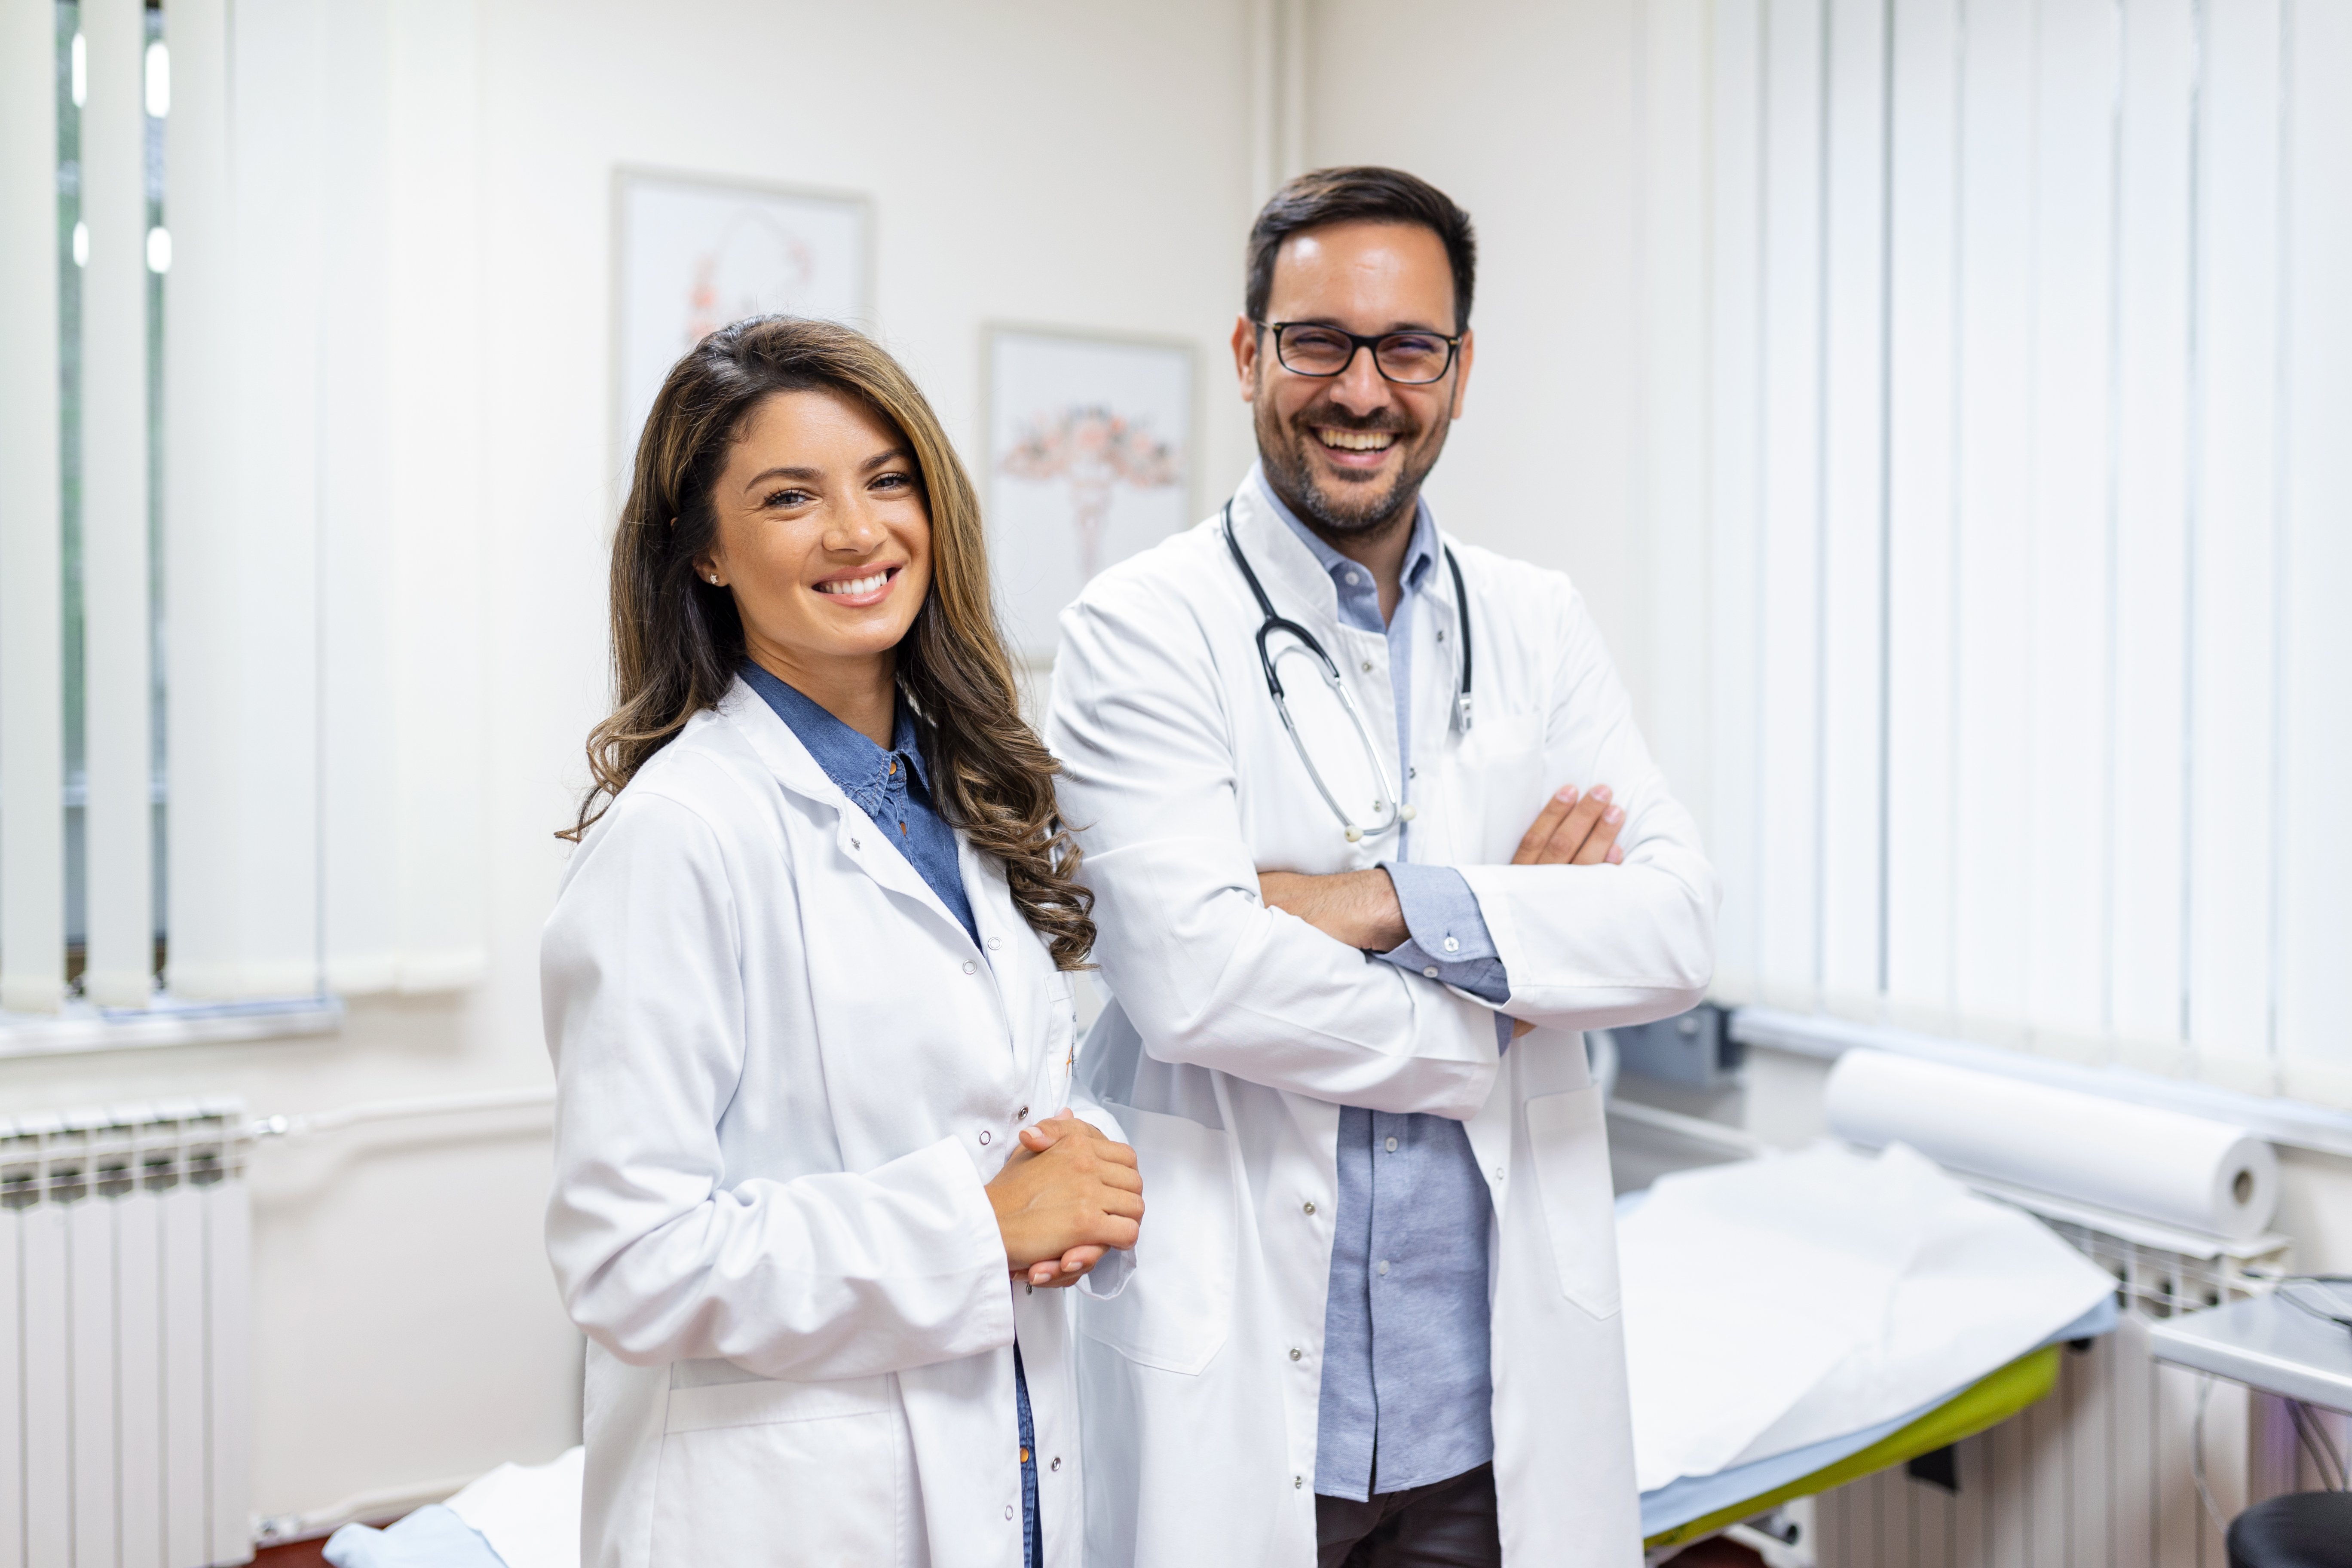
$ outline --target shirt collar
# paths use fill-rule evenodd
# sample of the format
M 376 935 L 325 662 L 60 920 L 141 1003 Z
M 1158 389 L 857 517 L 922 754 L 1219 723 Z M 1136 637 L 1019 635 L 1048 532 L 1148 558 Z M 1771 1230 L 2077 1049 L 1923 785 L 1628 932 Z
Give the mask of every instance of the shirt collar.
M 1262 462 L 1254 463 L 1249 479 L 1276 515 L 1304 543 L 1337 584 L 1344 585 L 1344 574 L 1357 564 L 1337 552 L 1294 514 L 1267 481 Z M 1439 544 L 1433 516 L 1425 498 L 1417 498 L 1412 534 L 1402 563 L 1401 581 L 1404 593 L 1419 593 L 1435 561 Z
M 747 658 L 741 670 L 744 679 L 803 744 L 823 771 L 842 791 L 854 796 L 888 780 L 892 757 L 904 757 L 925 795 L 930 792 L 916 721 L 903 698 L 896 704 L 892 747 L 887 752 L 794 688 Z

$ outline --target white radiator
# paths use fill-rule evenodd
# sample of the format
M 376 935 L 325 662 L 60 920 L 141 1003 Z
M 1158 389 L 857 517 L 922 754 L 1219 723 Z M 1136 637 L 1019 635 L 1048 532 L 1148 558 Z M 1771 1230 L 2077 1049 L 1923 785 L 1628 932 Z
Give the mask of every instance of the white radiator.
M 205 1102 L 0 1120 L 0 1568 L 198 1568 L 249 1562 L 249 1219 L 241 1110 L 232 1103 Z
M 2264 1497 L 2327 1484 L 2299 1451 L 2286 1405 L 2151 1360 L 2147 1330 L 2156 1320 L 2267 1289 L 2263 1277 L 2284 1264 L 2283 1243 L 2201 1256 L 2053 1218 L 2053 1228 L 2116 1274 L 2123 1315 L 2119 1330 L 2080 1352 L 2063 1352 L 2059 1387 L 2037 1406 L 1957 1447 L 1957 1492 L 1892 1468 L 1824 1494 L 1814 1504 L 1815 1552 L 1822 1568 L 2223 1568 L 2227 1553 L 2197 1486 L 2200 1399 L 2205 1486 L 2221 1520 Z M 2323 1415 L 2323 1426 L 2341 1449 L 2346 1423 Z

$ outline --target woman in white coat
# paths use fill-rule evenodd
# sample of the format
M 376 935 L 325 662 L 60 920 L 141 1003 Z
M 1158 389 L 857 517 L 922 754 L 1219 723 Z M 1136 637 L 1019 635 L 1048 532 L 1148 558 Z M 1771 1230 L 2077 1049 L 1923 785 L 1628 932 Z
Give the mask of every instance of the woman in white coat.
M 1052 760 L 1024 724 L 991 610 L 980 513 L 970 483 L 927 402 L 888 355 L 845 328 L 768 317 L 716 331 L 675 366 L 647 418 L 610 578 L 616 706 L 589 742 L 595 783 L 542 949 L 543 1005 L 560 1092 L 548 1247 L 568 1310 L 587 1335 L 583 1562 L 596 1568 L 667 1564 L 1076 1564 L 1081 1507 L 1066 1298 L 1052 1287 L 1105 1288 L 1136 1241 L 1143 1207 L 1133 1152 L 1068 1108 L 1076 1048 L 1070 980 L 1094 940 L 1076 852 L 1055 807 Z

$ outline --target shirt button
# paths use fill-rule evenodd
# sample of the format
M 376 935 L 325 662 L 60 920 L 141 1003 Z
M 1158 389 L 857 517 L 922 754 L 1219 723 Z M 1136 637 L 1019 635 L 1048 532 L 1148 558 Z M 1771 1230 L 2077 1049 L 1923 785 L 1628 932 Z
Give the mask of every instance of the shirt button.
M 962 973 L 967 975 L 975 974 L 977 966 L 975 962 L 966 961 L 962 965 Z
M 1361 586 L 1362 579 L 1359 573 L 1352 571 L 1347 574 L 1346 582 L 1352 586 Z
M 1449 953 L 1458 952 L 1460 944 L 1457 939 L 1448 936 L 1443 942 L 1444 950 Z
M 1379 1274 L 1384 1276 L 1389 1272 L 1390 1265 L 1388 1260 L 1382 1259 L 1378 1262 L 1376 1268 Z
M 1297 1362 L 1302 1359 L 1303 1353 L 1301 1350 L 1294 1347 L 1288 1352 L 1289 1359 L 1294 1362 Z
M 1390 1136 L 1385 1141 L 1385 1148 L 1387 1152 L 1393 1152 L 1399 1149 L 1399 1140 L 1393 1136 Z
M 1439 976 L 1439 969 L 1435 966 L 1425 966 L 1422 972 L 1424 977 L 1434 979 Z

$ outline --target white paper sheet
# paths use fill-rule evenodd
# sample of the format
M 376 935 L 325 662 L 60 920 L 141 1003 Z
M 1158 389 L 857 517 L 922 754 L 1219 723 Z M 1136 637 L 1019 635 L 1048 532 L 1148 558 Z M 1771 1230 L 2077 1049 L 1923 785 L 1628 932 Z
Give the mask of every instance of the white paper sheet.
M 446 1506 L 486 1539 L 508 1568 L 581 1568 L 581 1523 L 584 1449 L 575 1447 L 546 1464 L 531 1467 L 506 1463 L 485 1474 L 448 1500 Z
M 1874 1157 L 1825 1142 L 1810 1150 L 1665 1176 L 1619 1228 L 1638 1481 L 1644 1491 L 1883 1422 L 1996 1369 L 2081 1316 L 2114 1288 L 2112 1279 L 2029 1215 L 1975 1195 L 1916 1152 L 1898 1144 Z

